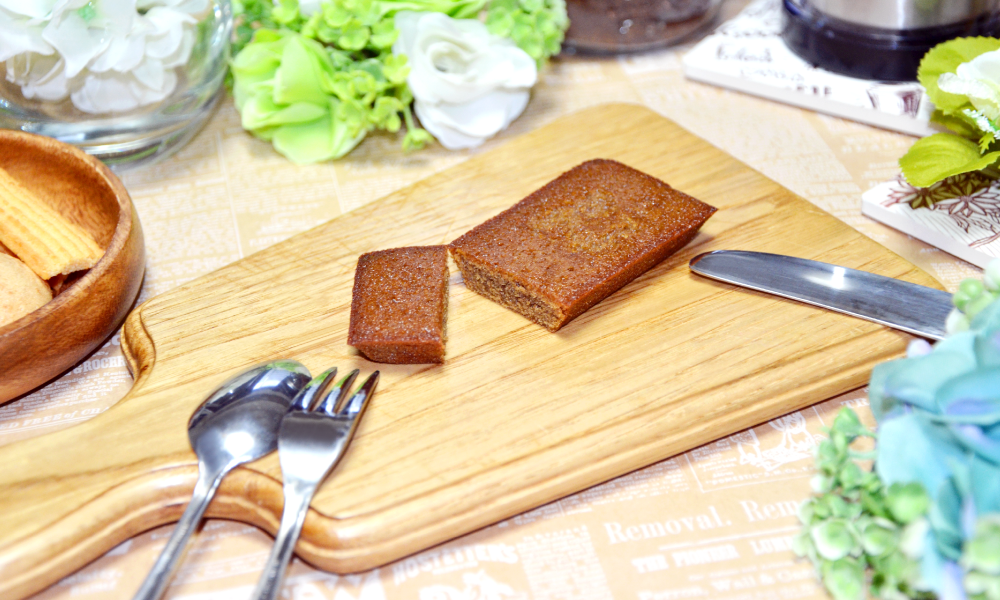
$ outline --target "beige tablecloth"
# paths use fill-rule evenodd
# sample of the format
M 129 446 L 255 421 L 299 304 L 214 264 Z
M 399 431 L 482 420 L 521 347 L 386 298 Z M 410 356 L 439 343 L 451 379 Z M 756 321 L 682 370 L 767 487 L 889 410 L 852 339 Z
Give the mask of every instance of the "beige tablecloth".
M 225 101 L 203 131 L 179 153 L 160 164 L 124 175 L 146 235 L 148 263 L 141 299 L 149 298 L 482 152 L 566 114 L 604 102 L 646 104 L 910 260 L 953 289 L 961 279 L 979 272 L 973 267 L 861 216 L 860 193 L 898 174 L 897 161 L 913 138 L 684 80 L 679 61 L 687 46 L 633 57 L 555 60 L 544 73 L 525 114 L 507 131 L 474 152 L 450 152 L 439 147 L 404 155 L 397 135 L 372 135 L 344 160 L 299 168 L 241 129 L 232 101 Z M 813 450 L 840 406 L 858 406 L 870 421 L 864 389 L 728 437 L 371 572 L 347 576 L 328 575 L 295 561 L 283 594 L 293 600 L 515 600 L 735 598 L 816 598 L 824 596 L 809 563 L 795 560 L 788 546 L 798 527 L 796 508 L 809 494 Z M 101 413 L 125 394 L 131 384 L 116 338 L 68 374 L 32 394 L 0 408 L 0 444 L 43 434 Z M 175 600 L 240 600 L 247 598 L 270 547 L 271 538 L 253 527 L 227 521 L 208 521 L 165 597 Z M 164 526 L 131 540 L 35 597 L 39 600 L 119 600 L 131 597 L 172 530 Z M 733 15 L 741 2 L 725 7 Z

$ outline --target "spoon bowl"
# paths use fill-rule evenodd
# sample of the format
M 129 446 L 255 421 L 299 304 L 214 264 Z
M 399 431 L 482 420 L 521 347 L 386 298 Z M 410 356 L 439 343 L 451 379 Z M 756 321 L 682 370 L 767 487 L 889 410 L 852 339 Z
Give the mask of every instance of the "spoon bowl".
M 309 370 L 297 361 L 277 360 L 256 366 L 228 380 L 196 410 L 189 422 L 189 439 L 198 459 L 199 473 L 192 499 L 163 550 L 135 596 L 135 600 L 156 600 L 167 586 L 186 545 L 225 474 L 239 465 L 262 457 L 276 449 L 281 420 L 288 411 L 296 395 L 310 380 Z

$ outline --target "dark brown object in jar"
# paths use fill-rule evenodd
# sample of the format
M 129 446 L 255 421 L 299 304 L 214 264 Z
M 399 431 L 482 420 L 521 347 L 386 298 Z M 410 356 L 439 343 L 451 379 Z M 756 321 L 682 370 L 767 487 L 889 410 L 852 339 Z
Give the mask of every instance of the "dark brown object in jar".
M 679 42 L 707 26 L 715 16 L 719 4 L 718 0 L 567 0 L 567 10 L 570 26 L 566 34 L 565 45 L 572 50 L 601 53 L 634 52 L 660 47 Z

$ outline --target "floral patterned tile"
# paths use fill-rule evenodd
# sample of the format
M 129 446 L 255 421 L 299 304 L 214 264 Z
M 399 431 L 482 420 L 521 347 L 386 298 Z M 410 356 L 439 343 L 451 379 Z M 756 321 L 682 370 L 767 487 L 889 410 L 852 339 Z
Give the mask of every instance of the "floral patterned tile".
M 969 173 L 950 178 L 926 188 L 917 188 L 908 183 L 901 177 L 879 185 L 862 195 L 862 212 L 866 215 L 983 268 L 991 259 L 1000 257 L 1000 182 L 978 173 Z

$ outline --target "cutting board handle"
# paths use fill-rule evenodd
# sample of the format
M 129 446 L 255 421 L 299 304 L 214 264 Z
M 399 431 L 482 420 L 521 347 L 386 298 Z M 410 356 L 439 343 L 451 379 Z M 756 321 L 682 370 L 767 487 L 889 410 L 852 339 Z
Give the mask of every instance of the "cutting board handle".
M 174 389 L 158 389 L 152 377 L 155 364 L 155 344 L 142 325 L 142 306 L 128 317 L 122 336 L 122 348 L 135 380 L 134 387 L 120 401 L 95 418 L 65 429 L 0 447 L 0 506 L 8 522 L 16 525 L 0 535 L 0 599 L 21 598 L 36 593 L 142 531 L 176 521 L 190 499 L 197 476 L 197 463 L 186 434 L 190 410 L 178 410 L 176 397 L 167 402 L 163 398 L 188 393 L 184 386 Z M 242 468 L 229 475 L 207 515 L 240 519 L 273 530 L 280 510 L 281 484 L 257 472 Z M 204 397 L 188 398 L 192 411 Z

